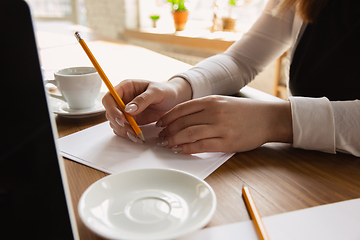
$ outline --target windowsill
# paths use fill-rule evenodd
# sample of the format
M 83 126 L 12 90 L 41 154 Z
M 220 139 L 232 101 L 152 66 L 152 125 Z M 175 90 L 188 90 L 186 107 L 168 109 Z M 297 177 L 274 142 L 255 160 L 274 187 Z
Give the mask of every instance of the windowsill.
M 240 39 L 243 34 L 234 32 L 212 32 L 208 30 L 190 29 L 185 29 L 184 31 L 176 32 L 172 29 L 166 30 L 167 29 L 149 28 L 145 28 L 141 29 L 126 29 L 124 32 L 124 37 L 128 39 L 135 39 L 167 44 L 176 45 L 195 48 L 199 49 L 220 51 L 224 51 L 237 40 Z
M 179 46 L 182 52 L 186 52 L 185 48 L 191 49 L 193 52 L 195 48 L 198 50 L 204 50 L 210 52 L 212 56 L 214 51 L 222 52 L 224 51 L 237 40 L 240 39 L 243 34 L 242 33 L 226 32 L 217 32 L 211 33 L 210 31 L 202 30 L 198 30 L 194 31 L 186 30 L 179 32 L 174 32 L 174 30 L 164 30 L 152 28 L 146 29 L 126 29 L 124 32 L 124 37 L 128 39 L 134 39 L 143 41 L 147 41 L 165 45 Z M 246 97 L 255 98 L 256 92 L 251 92 L 242 90 L 240 96 Z M 261 88 L 258 86 L 261 91 L 271 93 L 272 91 L 272 86 L 269 87 Z M 273 98 L 265 97 L 270 100 L 280 99 L 269 94 L 265 94 Z M 279 66 L 281 65 L 277 65 L 275 70 L 276 72 L 280 71 Z M 266 79 L 274 77 L 272 75 L 266 75 Z M 281 92 L 285 90 L 282 88 L 277 89 Z M 280 80 L 276 79 L 276 83 Z M 181 49 L 182 46 L 185 49 Z M 251 86 L 255 88 L 255 85 Z

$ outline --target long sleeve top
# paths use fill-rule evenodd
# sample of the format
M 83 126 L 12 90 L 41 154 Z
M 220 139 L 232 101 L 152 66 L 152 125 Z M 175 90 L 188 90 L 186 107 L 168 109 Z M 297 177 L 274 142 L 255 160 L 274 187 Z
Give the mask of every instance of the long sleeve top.
M 247 84 L 269 64 L 288 50 L 287 59 L 288 63 L 286 71 L 287 75 L 296 48 L 307 25 L 295 9 L 290 9 L 281 15 L 275 16 L 274 12 L 278 4 L 278 0 L 269 0 L 263 12 L 251 29 L 223 53 L 201 61 L 188 71 L 174 76 L 186 79 L 191 85 L 193 92 L 193 98 L 214 94 L 234 94 Z M 360 157 L 360 100 L 344 101 L 331 101 L 325 97 L 320 98 L 300 97 L 290 96 L 293 129 L 293 147 L 311 150 L 316 150 L 329 153 L 344 152 Z

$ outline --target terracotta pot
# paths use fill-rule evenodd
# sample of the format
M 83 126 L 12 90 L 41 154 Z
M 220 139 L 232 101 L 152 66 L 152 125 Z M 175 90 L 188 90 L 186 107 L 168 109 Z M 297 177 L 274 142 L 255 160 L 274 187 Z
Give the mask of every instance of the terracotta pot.
M 222 21 L 223 30 L 226 31 L 234 31 L 235 29 L 236 19 L 230 18 L 223 18 Z
M 185 29 L 185 26 L 188 19 L 188 11 L 174 11 L 173 13 L 172 11 L 174 22 L 175 30 L 177 31 L 181 31 Z

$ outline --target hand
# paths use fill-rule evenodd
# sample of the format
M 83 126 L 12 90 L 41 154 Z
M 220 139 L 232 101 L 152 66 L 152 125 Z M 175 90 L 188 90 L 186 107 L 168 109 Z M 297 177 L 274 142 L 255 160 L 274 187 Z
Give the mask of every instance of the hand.
M 159 119 L 157 123 L 157 127 L 164 127 L 163 131 L 159 132 L 159 137 L 163 138 L 159 145 L 170 148 L 174 151 L 188 154 L 206 152 L 239 152 L 248 151 L 258 147 L 267 142 L 292 142 L 292 123 L 290 105 L 289 101 L 279 102 L 267 102 L 241 98 L 220 96 L 211 96 L 192 100 L 176 106 Z
M 190 99 L 192 94 L 190 84 L 182 78 L 176 78 L 172 80 L 164 83 L 157 83 L 145 80 L 125 80 L 118 84 L 115 88 L 121 98 L 126 105 L 125 111 L 134 117 L 137 124 L 142 125 L 157 121 L 166 112 L 179 103 Z M 127 123 L 125 116 L 122 112 L 109 92 L 103 98 L 102 102 L 106 110 L 106 118 L 110 121 L 110 125 L 116 135 L 127 138 L 135 142 L 142 143 L 142 141 L 137 137 L 129 123 Z

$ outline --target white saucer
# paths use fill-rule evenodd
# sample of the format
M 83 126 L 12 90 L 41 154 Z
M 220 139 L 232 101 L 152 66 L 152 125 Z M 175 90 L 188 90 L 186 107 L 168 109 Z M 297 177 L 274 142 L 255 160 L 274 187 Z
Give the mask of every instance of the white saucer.
M 153 169 L 138 169 L 110 175 L 99 180 L 90 186 L 83 194 L 80 199 L 78 206 L 79 215 L 86 226 L 100 236 L 111 239 L 140 239 L 144 240 L 155 239 L 173 239 L 192 232 L 205 226 L 211 220 L 216 208 L 216 197 L 214 191 L 205 181 L 191 174 L 176 170 L 162 169 Z
M 106 93 L 100 92 L 98 98 L 97 96 L 96 102 L 94 107 L 85 109 L 77 110 L 69 108 L 67 103 L 66 102 L 48 95 L 49 107 L 50 111 L 54 113 L 65 117 L 72 118 L 81 118 L 94 116 L 100 114 L 105 111 L 105 109 L 102 104 L 102 99 L 105 94 Z

